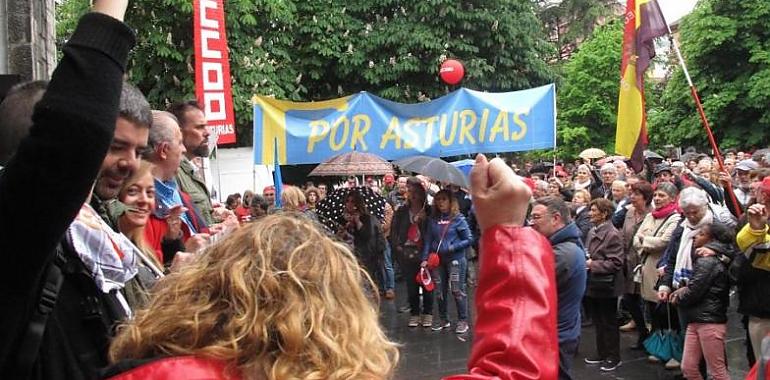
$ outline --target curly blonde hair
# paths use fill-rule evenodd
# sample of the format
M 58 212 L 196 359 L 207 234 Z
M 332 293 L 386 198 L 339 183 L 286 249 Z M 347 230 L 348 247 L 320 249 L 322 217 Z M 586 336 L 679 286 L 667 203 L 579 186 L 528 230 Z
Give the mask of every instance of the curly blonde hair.
M 229 370 L 249 379 L 391 379 L 399 357 L 398 346 L 387 338 L 378 322 L 378 305 L 363 292 L 365 287 L 376 289 L 372 281 L 346 246 L 329 238 L 308 220 L 285 214 L 269 216 L 243 227 L 204 252 L 188 267 L 163 279 L 153 291 L 154 296 L 147 308 L 138 312 L 133 320 L 121 327 L 110 348 L 110 361 L 189 355 L 219 360 L 229 364 Z

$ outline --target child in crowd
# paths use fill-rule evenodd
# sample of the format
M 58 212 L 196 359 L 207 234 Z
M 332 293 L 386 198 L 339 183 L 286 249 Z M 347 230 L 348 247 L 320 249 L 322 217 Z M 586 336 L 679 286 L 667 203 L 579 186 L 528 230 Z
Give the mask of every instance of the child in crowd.
M 734 251 L 734 234 L 729 227 L 718 223 L 714 223 L 701 228 L 693 239 L 693 274 L 686 286 L 681 287 L 671 295 L 670 300 L 672 304 L 679 304 L 689 323 L 687 328 L 682 363 L 682 372 L 686 379 L 699 380 L 703 379 L 699 370 L 700 357 L 705 357 L 709 377 L 715 380 L 730 379 L 727 371 L 725 353 L 725 338 L 730 284 L 727 267 Z

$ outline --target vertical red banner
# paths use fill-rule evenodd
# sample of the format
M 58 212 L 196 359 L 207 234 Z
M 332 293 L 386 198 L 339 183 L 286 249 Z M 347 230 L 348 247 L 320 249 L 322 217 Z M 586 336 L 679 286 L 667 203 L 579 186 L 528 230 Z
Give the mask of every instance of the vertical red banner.
M 194 34 L 196 99 L 204 106 L 204 110 L 212 136 L 218 136 L 217 144 L 230 144 L 236 142 L 235 127 L 235 119 L 233 107 L 229 58 L 225 28 L 225 20 L 222 0 L 194 0 Z

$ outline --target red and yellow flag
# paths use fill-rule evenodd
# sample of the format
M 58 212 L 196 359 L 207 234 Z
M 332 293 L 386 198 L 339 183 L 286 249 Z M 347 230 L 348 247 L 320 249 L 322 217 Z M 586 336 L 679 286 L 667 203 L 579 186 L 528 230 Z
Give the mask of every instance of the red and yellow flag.
M 667 26 L 656 0 L 627 0 L 620 87 L 616 133 L 616 153 L 629 157 L 635 170 L 640 171 L 643 163 L 643 152 L 648 143 L 644 102 L 644 89 L 643 80 L 644 74 L 655 54 L 653 39 L 665 35 L 667 31 Z

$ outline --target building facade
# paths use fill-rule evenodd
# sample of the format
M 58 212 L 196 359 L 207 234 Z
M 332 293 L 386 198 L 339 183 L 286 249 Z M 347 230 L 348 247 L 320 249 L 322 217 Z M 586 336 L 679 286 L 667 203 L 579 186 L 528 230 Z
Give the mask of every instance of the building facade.
M 12 75 L 21 81 L 43 79 L 49 78 L 56 64 L 55 17 L 55 0 L 0 0 L 0 75 Z

